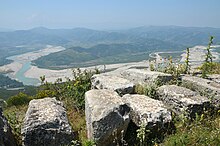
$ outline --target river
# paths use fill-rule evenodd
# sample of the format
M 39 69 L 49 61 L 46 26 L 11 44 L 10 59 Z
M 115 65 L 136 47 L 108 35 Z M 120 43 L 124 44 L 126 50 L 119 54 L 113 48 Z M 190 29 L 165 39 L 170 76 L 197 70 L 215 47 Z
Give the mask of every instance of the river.
M 59 46 L 53 47 L 55 46 L 49 46 L 49 45 L 44 49 L 43 49 L 36 51 L 26 53 L 13 56 L 8 57 L 7 59 L 12 60 L 14 61 L 10 64 L 8 65 L 4 65 L 6 66 L 13 71 L 14 71 L 13 73 L 9 73 L 8 76 L 21 82 L 23 82 L 24 85 L 37 85 L 41 82 L 40 81 L 39 79 L 26 77 L 25 74 L 32 66 L 31 61 L 35 60 L 40 57 L 43 56 L 48 55 L 51 53 L 58 52 L 64 50 L 65 48 Z M 15 66 L 18 64 L 22 67 L 12 67 L 11 69 L 11 66 Z M 13 69 L 13 68 L 17 68 L 18 69 Z

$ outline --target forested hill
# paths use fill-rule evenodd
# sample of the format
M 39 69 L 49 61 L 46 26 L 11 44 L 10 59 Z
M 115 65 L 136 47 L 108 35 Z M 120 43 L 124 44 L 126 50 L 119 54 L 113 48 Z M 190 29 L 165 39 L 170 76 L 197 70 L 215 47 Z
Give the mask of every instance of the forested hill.
M 0 32 L 0 42 L 1 46 L 29 45 L 43 44 L 60 45 L 74 45 L 72 46 L 93 45 L 103 43 L 126 43 L 135 41 L 141 38 L 151 38 L 170 42 L 178 44 L 187 45 L 207 44 L 207 39 L 211 34 L 217 38 L 216 40 L 220 40 L 220 28 L 198 27 L 191 27 L 169 26 L 144 26 L 125 30 L 117 31 L 104 31 L 88 29 L 84 28 L 64 29 L 50 29 L 42 27 L 39 27 L 28 30 L 21 30 L 6 32 Z
M 144 26 L 125 30 L 111 31 L 102 31 L 83 28 L 65 29 L 51 29 L 40 27 L 27 30 L 21 30 L 5 32 L 0 32 L 0 66 L 11 62 L 5 59 L 9 56 L 31 51 L 41 49 L 47 45 L 60 45 L 69 49 L 62 52 L 52 54 L 39 59 L 35 63 L 41 67 L 45 67 L 51 66 L 55 68 L 60 67 L 76 66 L 77 63 L 80 66 L 87 66 L 96 64 L 113 63 L 123 62 L 138 61 L 142 59 L 146 59 L 147 55 L 142 53 L 155 51 L 179 50 L 183 50 L 187 47 L 191 47 L 197 45 L 207 45 L 207 40 L 211 34 L 215 37 L 214 44 L 220 44 L 220 42 L 215 42 L 215 40 L 220 40 L 220 28 L 196 27 L 163 26 Z M 60 62 L 56 62 L 54 57 L 59 57 Z M 75 49 L 75 47 L 80 47 L 80 49 Z M 96 55 L 98 51 L 100 55 Z
M 14 88 L 23 87 L 24 86 L 23 83 L 19 82 L 8 77 L 2 74 L 0 74 L 0 88 Z
M 50 68 L 54 69 L 56 68 L 79 67 L 83 67 L 104 64 L 109 64 L 127 62 L 138 61 L 145 60 L 149 58 L 149 53 L 153 51 L 158 51 L 165 50 L 163 51 L 182 50 L 184 47 L 181 45 L 179 45 L 159 40 L 153 39 L 139 39 L 138 41 L 131 43 L 106 44 L 100 44 L 89 48 L 81 47 L 71 47 L 63 51 L 51 54 L 40 58 L 34 61 L 34 63 L 43 68 Z
M 207 40 L 211 35 L 214 36 L 215 36 L 216 43 L 220 44 L 220 28 L 202 27 L 192 27 L 172 26 L 153 26 L 145 27 L 147 26 L 144 26 L 140 27 L 134 28 L 127 30 L 121 32 L 121 33 L 129 35 L 147 38 L 152 38 L 174 43 L 183 45 L 187 46 L 202 45 L 207 45 Z

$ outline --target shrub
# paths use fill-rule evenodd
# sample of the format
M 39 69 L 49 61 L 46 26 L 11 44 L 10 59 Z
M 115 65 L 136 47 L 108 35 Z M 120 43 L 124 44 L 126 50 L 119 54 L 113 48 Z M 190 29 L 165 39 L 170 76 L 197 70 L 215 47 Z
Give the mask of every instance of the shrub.
M 15 106 L 7 107 L 4 111 L 3 113 L 7 119 L 12 129 L 12 132 L 16 140 L 18 146 L 22 145 L 22 138 L 21 131 L 21 127 L 23 123 L 23 120 L 25 116 L 26 111 L 28 106 L 26 105 L 23 105 L 19 106 Z
M 174 84 L 178 84 L 179 82 L 180 74 L 185 74 L 188 70 L 189 72 L 189 62 L 188 60 L 186 65 L 186 63 L 184 64 L 177 64 L 173 63 L 172 57 L 170 57 L 168 61 L 165 60 L 164 62 L 160 63 L 155 63 L 151 62 L 150 65 L 150 69 L 151 71 L 155 71 L 171 74 L 173 77 L 172 83 Z
M 207 50 L 205 61 L 207 63 L 212 62 L 213 61 L 213 57 L 210 50 L 211 48 L 212 43 L 213 45 L 213 41 L 214 37 L 212 36 L 210 36 L 210 39 L 206 50 Z
M 207 78 L 207 75 L 210 74 L 220 74 L 220 63 L 214 62 L 206 62 L 202 64 L 203 65 L 198 68 L 199 69 L 202 71 L 202 76 L 203 78 Z
M 213 41 L 214 37 L 212 36 L 210 36 L 210 39 L 206 50 L 207 50 L 205 61 L 200 68 L 202 72 L 202 78 L 207 78 L 207 74 L 213 73 L 213 70 L 217 70 L 216 69 L 215 67 L 217 66 L 219 68 L 220 65 L 218 65 L 215 63 L 213 63 L 213 55 L 212 55 L 210 50 L 211 48 L 212 43 L 213 45 Z M 219 71 L 216 72 L 220 72 L 220 70 L 218 68 Z
M 150 97 L 154 99 L 157 99 L 158 95 L 157 97 L 157 89 L 161 84 L 161 82 L 159 81 L 155 81 L 146 85 L 139 85 L 135 86 L 135 92 L 139 94 L 143 94 Z
M 186 74 L 190 74 L 190 68 L 189 55 L 190 55 L 189 48 L 187 48 L 186 53 L 185 67 L 185 69 L 184 73 Z
M 49 90 L 39 90 L 35 96 L 34 97 L 34 98 L 39 99 L 47 97 L 55 97 L 56 95 L 55 91 Z
M 10 97 L 7 101 L 8 106 L 12 106 L 15 105 L 13 106 L 23 105 L 29 103 L 29 102 L 32 98 L 25 94 L 21 92 L 20 93 L 14 96 Z
M 86 70 L 82 71 L 79 69 L 75 70 L 73 70 L 73 78 L 72 80 L 68 78 L 66 79 L 67 81 L 66 82 L 62 82 L 62 79 L 57 79 L 57 81 L 53 84 L 45 82 L 44 83 L 45 79 L 42 80 L 42 84 L 40 88 L 39 92 L 36 96 L 36 98 L 39 98 L 49 96 L 55 96 L 60 99 L 58 100 L 63 100 L 66 104 L 68 106 L 74 107 L 78 110 L 84 109 L 85 104 L 84 95 L 86 91 L 90 90 L 91 86 L 90 78 L 96 73 L 98 73 L 98 71 L 94 72 L 88 71 Z
M 189 146 L 193 145 L 204 146 L 218 146 L 220 143 L 220 119 L 220 115 L 219 115 L 212 117 L 204 117 L 204 115 L 202 115 L 190 124 L 189 123 L 185 124 L 176 123 L 176 127 L 178 127 L 177 132 L 174 134 L 166 137 L 164 141 L 161 145 L 166 146 L 180 146 L 184 145 Z

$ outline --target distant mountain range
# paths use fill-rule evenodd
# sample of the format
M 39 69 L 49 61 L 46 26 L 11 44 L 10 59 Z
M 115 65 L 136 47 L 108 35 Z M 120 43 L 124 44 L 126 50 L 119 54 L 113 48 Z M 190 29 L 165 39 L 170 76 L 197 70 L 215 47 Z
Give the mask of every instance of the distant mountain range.
M 128 58 L 135 54 L 142 54 L 148 52 L 148 53 L 156 50 L 160 51 L 173 50 L 182 50 L 187 47 L 191 47 L 195 45 L 207 45 L 210 34 L 211 35 L 215 36 L 215 43 L 220 44 L 220 28 L 209 28 L 191 27 L 169 26 L 153 26 L 145 27 L 146 26 L 118 31 L 102 31 L 83 28 L 67 29 L 50 29 L 42 27 L 35 28 L 28 30 L 21 30 L 5 32 L 0 32 L 0 51 L 3 52 L 0 56 L 0 62 L 8 62 L 4 59 L 8 56 L 34 50 L 46 45 L 60 45 L 68 48 L 67 50 L 55 53 L 42 57 L 35 61 L 36 64 L 42 67 L 56 66 L 74 66 L 78 64 L 97 64 L 138 60 L 143 59 L 143 57 L 132 57 L 138 59 L 130 59 Z M 56 57 L 60 57 L 63 61 L 57 62 Z M 14 46 L 24 46 L 22 49 Z M 112 60 L 112 56 L 114 61 L 105 61 L 108 60 Z
M 0 32 L 0 44 L 3 45 L 15 46 L 16 45 L 24 45 L 43 44 L 60 45 L 67 44 L 77 46 L 89 46 L 98 44 L 103 43 L 117 43 L 134 42 L 142 38 L 147 39 L 149 38 L 161 40 L 178 44 L 185 45 L 190 45 L 207 44 L 207 40 L 210 35 L 215 36 L 220 43 L 220 28 L 198 27 L 191 27 L 169 26 L 147 26 L 149 27 L 142 26 L 144 27 L 139 27 L 125 30 L 121 31 L 111 31 L 113 32 L 95 30 L 83 28 L 65 29 L 50 29 L 43 27 L 39 27 L 28 30 L 21 30 L 6 32 Z

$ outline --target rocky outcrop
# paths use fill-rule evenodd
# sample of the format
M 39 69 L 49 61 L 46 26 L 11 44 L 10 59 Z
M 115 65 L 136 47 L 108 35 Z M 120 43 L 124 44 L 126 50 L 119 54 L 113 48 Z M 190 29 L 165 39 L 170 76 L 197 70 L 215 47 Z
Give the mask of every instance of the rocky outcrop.
M 156 127 L 162 127 L 167 123 L 171 122 L 171 112 L 166 109 L 164 104 L 160 101 L 153 99 L 144 95 L 140 95 L 136 94 L 132 95 L 128 94 L 123 96 L 123 101 L 130 107 L 131 111 L 131 118 L 134 123 L 138 126 L 139 126 L 142 124 L 143 124 L 149 128 Z
M 1 106 L 0 108 L 0 146 L 15 146 L 17 145 L 11 130 L 11 128 L 8 123 L 5 117 L 3 116 Z
M 194 91 L 196 91 L 203 95 L 207 96 L 212 102 L 214 106 L 220 107 L 220 84 L 219 84 L 216 82 L 210 80 L 197 77 L 193 76 L 183 76 L 182 79 L 182 86 L 183 86 L 190 89 Z
M 92 88 L 95 89 L 108 89 L 116 91 L 119 95 L 125 95 L 123 94 L 133 93 L 134 89 L 134 84 L 128 80 L 117 76 L 104 74 L 98 74 L 100 75 L 95 75 L 91 78 Z
M 85 94 L 85 112 L 86 116 L 87 132 L 88 138 L 91 139 L 95 140 L 97 144 L 97 146 L 104 146 L 113 145 L 113 142 L 115 138 L 121 139 L 121 138 L 126 131 L 127 129 L 128 124 L 130 120 L 129 115 L 129 107 L 124 103 L 123 102 L 121 97 L 115 92 L 111 90 L 104 89 L 100 90 L 98 90 L 92 89 L 94 90 L 87 91 Z
M 45 98 L 43 99 L 39 99 L 30 101 L 28 109 L 25 117 L 23 126 L 21 130 L 23 143 L 24 146 L 58 146 L 70 144 L 71 140 L 75 139 L 74 138 L 73 133 L 69 124 L 68 121 L 65 109 L 64 108 L 62 102 L 58 101 L 54 98 Z
M 7 105 L 6 101 L 2 99 L 0 99 L 0 108 L 5 108 Z
M 185 113 L 185 112 L 189 114 L 190 117 L 194 117 L 197 112 L 199 114 L 202 113 L 204 108 L 209 108 L 210 106 L 210 102 L 208 98 L 198 95 L 197 93 L 186 88 L 177 86 L 175 85 L 165 85 L 158 88 L 159 99 L 163 101 L 171 110 L 178 114 Z
M 213 81 L 219 84 L 220 84 L 220 74 L 210 74 L 212 75 L 208 75 L 208 78 Z
M 162 83 L 166 83 L 170 81 L 173 78 L 172 75 L 159 72 L 145 70 L 143 69 L 129 69 L 127 70 L 123 72 L 122 71 L 122 76 L 131 81 L 137 84 L 147 84 L 158 80 L 159 81 Z
M 213 108 L 209 99 L 217 99 L 220 92 L 220 87 L 215 77 L 215 81 L 208 80 L 190 76 L 183 76 L 182 79 L 183 85 L 187 88 L 174 85 L 165 85 L 155 89 L 157 96 L 159 100 L 156 100 L 144 95 L 133 94 L 134 86 L 138 84 L 142 86 L 148 85 L 156 81 L 160 82 L 163 84 L 167 83 L 173 79 L 172 75 L 159 72 L 155 72 L 142 69 L 133 69 L 121 70 L 120 75 L 119 72 L 99 74 L 100 75 L 94 75 L 91 79 L 93 89 L 85 93 L 85 107 L 87 130 L 88 139 L 93 139 L 97 144 L 98 146 L 107 145 L 117 145 L 113 143 L 114 139 L 121 139 L 125 133 L 126 136 L 135 135 L 140 126 L 144 126 L 151 131 L 150 135 L 153 136 L 155 135 L 163 137 L 163 133 L 172 132 L 174 126 L 172 120 L 171 111 L 175 112 L 177 116 L 181 114 L 188 116 L 190 118 L 195 118 L 196 114 L 200 115 L 206 110 L 212 110 Z M 201 96 L 198 92 L 205 94 L 210 96 Z M 128 133 L 126 131 L 128 127 Z

